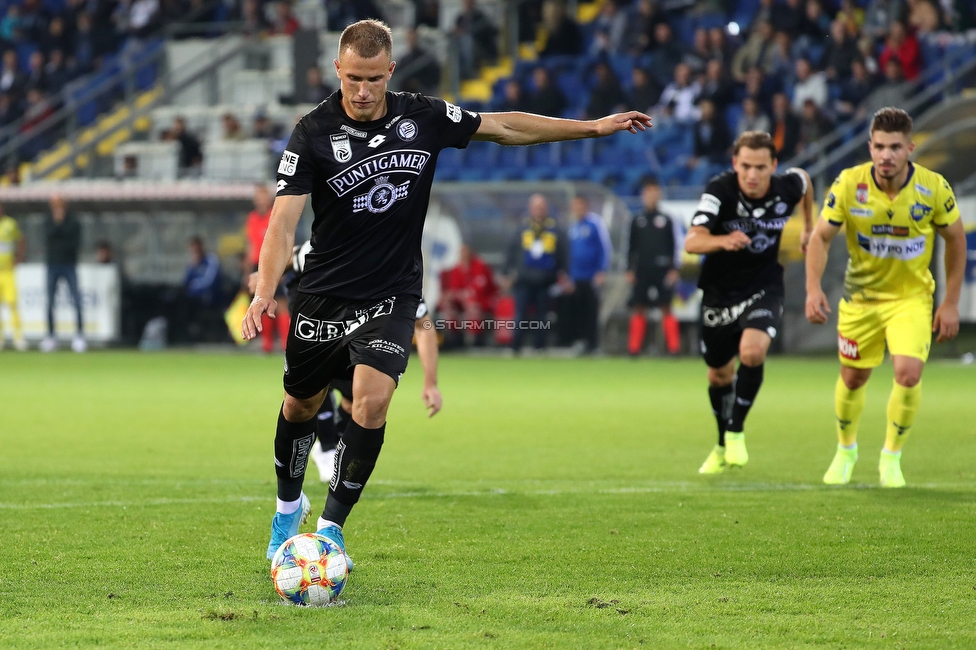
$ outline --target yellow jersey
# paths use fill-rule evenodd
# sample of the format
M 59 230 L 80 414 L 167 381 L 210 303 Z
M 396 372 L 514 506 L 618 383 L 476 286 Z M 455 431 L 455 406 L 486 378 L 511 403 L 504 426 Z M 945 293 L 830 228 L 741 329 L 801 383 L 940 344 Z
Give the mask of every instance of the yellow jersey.
M 929 268 L 933 251 L 935 228 L 950 225 L 960 217 L 952 188 L 940 174 L 910 162 L 908 178 L 893 200 L 879 188 L 873 176 L 873 165 L 869 162 L 842 171 L 831 187 L 823 205 L 822 217 L 837 226 L 845 225 L 850 258 L 845 279 L 845 294 L 848 299 L 864 301 L 895 300 L 934 294 L 935 283 Z
M 11 217 L 4 215 L 0 215 L 0 272 L 11 271 L 14 266 L 17 245 L 22 236 L 16 221 Z

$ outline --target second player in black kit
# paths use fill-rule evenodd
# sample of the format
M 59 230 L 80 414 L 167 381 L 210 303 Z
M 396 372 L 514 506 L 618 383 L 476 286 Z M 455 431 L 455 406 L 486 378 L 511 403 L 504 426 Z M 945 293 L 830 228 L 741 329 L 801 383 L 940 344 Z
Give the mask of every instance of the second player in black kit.
M 775 149 L 766 133 L 746 132 L 737 142 L 733 169 L 710 179 L 693 218 L 686 247 L 689 252 L 705 254 L 698 283 L 703 293 L 701 308 L 701 349 L 709 371 L 709 394 L 719 431 L 719 443 L 700 471 L 704 473 L 719 473 L 727 465 L 743 465 L 748 461 L 743 434 L 744 422 L 763 381 L 763 366 L 769 345 L 781 328 L 784 292 L 783 269 L 778 260 L 782 234 L 796 207 L 801 206 L 805 218 L 804 244 L 812 228 L 812 190 L 806 171 L 794 167 L 781 174 L 775 173 Z M 736 355 L 741 361 L 736 373 L 734 362 Z
M 242 324 L 242 336 L 249 341 L 260 332 L 262 314 L 273 315 L 276 308 L 273 291 L 292 256 L 295 229 L 310 194 L 314 215 L 311 243 L 295 300 L 285 360 L 284 378 L 285 398 L 279 413 L 274 445 L 278 495 L 268 550 L 270 559 L 285 540 L 296 534 L 311 508 L 302 488 L 309 452 L 315 440 L 316 416 L 332 380 L 353 380 L 352 417 L 337 449 L 334 475 L 317 531 L 345 549 L 342 527 L 371 475 L 384 440 L 387 410 L 401 374 L 406 368 L 421 292 L 423 273 L 421 239 L 438 153 L 446 147 L 464 148 L 473 137 L 510 146 L 611 135 L 624 129 L 636 133 L 650 126 L 650 118 L 634 111 L 590 121 L 560 120 L 522 113 L 477 114 L 436 98 L 386 91 L 395 67 L 391 31 L 380 21 L 366 20 L 349 25 L 340 36 L 338 56 L 334 63 L 341 88 L 298 122 L 278 167 L 277 193 L 259 262 L 255 297 Z

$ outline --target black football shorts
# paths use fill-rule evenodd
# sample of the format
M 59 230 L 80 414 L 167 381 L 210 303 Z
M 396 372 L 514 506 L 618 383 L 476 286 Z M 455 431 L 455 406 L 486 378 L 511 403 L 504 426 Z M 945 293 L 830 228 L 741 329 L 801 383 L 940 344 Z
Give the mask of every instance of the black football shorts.
M 663 268 L 650 271 L 637 272 L 628 304 L 629 307 L 670 307 L 673 296 L 673 287 L 667 286 L 666 276 L 669 269 Z
M 354 301 L 299 292 L 295 299 L 286 351 L 283 384 L 286 392 L 296 398 L 305 399 L 315 396 L 335 380 L 351 380 L 354 366 L 362 364 L 374 368 L 398 381 L 407 366 L 419 299 L 411 296 L 398 296 L 375 301 Z
M 716 368 L 723 367 L 738 354 L 742 333 L 746 328 L 758 329 L 766 332 L 774 340 L 782 326 L 783 298 L 779 293 L 771 293 L 767 290 L 762 290 L 740 302 L 729 306 L 708 305 L 703 301 L 701 308 L 701 347 L 704 360 L 709 367 Z

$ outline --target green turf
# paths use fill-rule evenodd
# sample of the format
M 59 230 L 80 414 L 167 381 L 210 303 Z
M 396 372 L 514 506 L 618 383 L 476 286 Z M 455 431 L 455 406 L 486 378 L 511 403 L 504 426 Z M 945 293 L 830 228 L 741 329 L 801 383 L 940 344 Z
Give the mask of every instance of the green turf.
M 837 364 L 832 360 L 770 359 L 764 387 L 747 425 L 751 461 L 745 469 L 706 479 L 696 473 L 714 441 L 701 361 L 668 361 L 445 358 L 440 373 L 446 409 L 431 421 L 424 417 L 416 368 L 406 374 L 391 410 L 386 447 L 365 496 L 346 526 L 348 549 L 357 563 L 339 608 L 303 609 L 281 605 L 269 582 L 265 550 L 274 494 L 271 440 L 280 396 L 280 359 L 227 355 L 110 353 L 37 355 L 1 354 L 0 368 L 0 647 L 104 646 L 392 648 L 751 648 L 763 647 L 976 648 L 976 416 L 976 367 L 937 362 L 926 369 L 922 407 L 902 464 L 910 488 L 889 492 L 874 488 L 891 372 L 881 368 L 870 384 L 854 487 L 827 489 L 818 483 L 834 452 L 832 397 Z M 311 480 L 306 487 L 318 511 L 326 488 Z

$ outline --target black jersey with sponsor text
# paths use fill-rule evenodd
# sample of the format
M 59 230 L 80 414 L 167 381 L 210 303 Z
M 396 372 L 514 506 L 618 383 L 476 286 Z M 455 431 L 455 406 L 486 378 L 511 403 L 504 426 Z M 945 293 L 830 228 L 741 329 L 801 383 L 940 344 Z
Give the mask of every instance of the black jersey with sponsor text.
M 416 94 L 387 92 L 387 115 L 371 122 L 356 122 L 347 116 L 341 105 L 341 91 L 337 91 L 299 121 L 279 164 L 277 176 L 277 196 L 310 194 L 314 216 L 311 245 L 299 286 L 301 292 L 355 300 L 378 299 L 403 294 L 421 297 L 422 273 L 421 239 L 438 153 L 445 147 L 465 148 L 481 123 L 480 116 L 439 99 Z
M 772 176 L 768 192 L 761 199 L 750 199 L 741 192 L 735 171 L 730 170 L 712 178 L 706 187 L 692 221 L 692 226 L 704 226 L 714 235 L 725 235 L 739 229 L 751 238 L 750 245 L 738 251 L 720 251 L 706 255 L 702 267 L 698 285 L 704 291 L 703 302 L 712 305 L 731 305 L 763 288 L 768 293 L 783 294 L 783 270 L 777 259 L 783 230 L 795 207 L 802 199 L 806 191 L 806 178 L 800 170 L 794 168 Z

